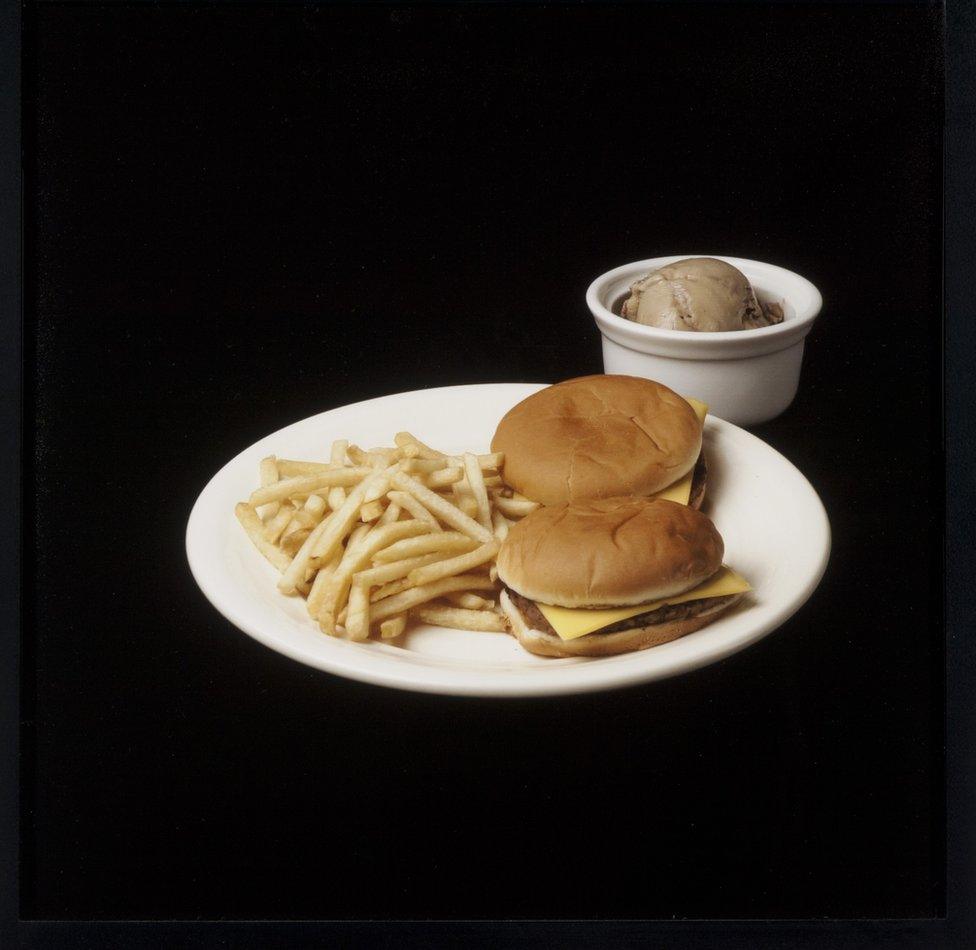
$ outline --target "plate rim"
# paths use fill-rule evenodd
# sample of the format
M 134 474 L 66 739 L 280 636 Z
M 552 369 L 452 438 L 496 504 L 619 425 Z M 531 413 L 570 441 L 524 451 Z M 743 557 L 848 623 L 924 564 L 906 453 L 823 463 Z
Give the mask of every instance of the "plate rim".
M 604 691 L 654 682 L 717 663 L 767 637 L 801 609 L 820 584 L 829 562 L 832 548 L 832 535 L 828 515 L 819 494 L 803 473 L 779 451 L 754 434 L 717 416 L 709 415 L 709 424 L 714 428 L 726 428 L 791 469 L 807 488 L 823 543 L 816 566 L 793 599 L 777 607 L 769 617 L 729 643 L 712 646 L 705 655 L 691 654 L 657 667 L 634 664 L 620 667 L 606 662 L 613 656 L 557 668 L 561 671 L 590 669 L 596 671 L 582 679 L 542 673 L 544 667 L 527 667 L 525 671 L 491 671 L 482 681 L 473 670 L 452 670 L 460 679 L 455 682 L 445 681 L 444 670 L 428 669 L 427 679 L 410 674 L 424 667 L 405 664 L 402 670 L 349 661 L 340 651 L 326 661 L 304 649 L 302 645 L 264 633 L 263 626 L 240 612 L 212 586 L 194 544 L 196 533 L 202 529 L 208 495 L 218 488 L 222 478 L 258 446 L 334 412 L 361 409 L 375 403 L 433 393 L 503 387 L 533 391 L 551 384 L 532 382 L 492 382 L 425 388 L 383 395 L 326 409 L 288 424 L 264 436 L 239 451 L 210 477 L 192 504 L 186 524 L 184 542 L 190 573 L 206 599 L 229 623 L 264 646 L 315 670 L 369 684 L 430 694 L 492 698 L 540 697 Z

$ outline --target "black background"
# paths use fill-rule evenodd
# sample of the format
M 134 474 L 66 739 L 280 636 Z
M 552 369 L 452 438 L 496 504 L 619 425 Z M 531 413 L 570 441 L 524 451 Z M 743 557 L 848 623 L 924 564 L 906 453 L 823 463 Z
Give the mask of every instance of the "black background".
M 940 378 L 941 14 L 935 6 L 559 6 L 115 7 L 41 5 L 27 10 L 27 295 L 35 448 L 25 673 L 23 915 L 39 917 L 907 917 L 943 911 L 942 648 L 938 602 L 941 507 Z M 184 522 L 195 496 L 222 462 L 272 429 L 327 408 L 394 391 L 465 382 L 559 378 L 601 370 L 598 339 L 582 295 L 596 273 L 640 257 L 684 252 L 733 254 L 776 262 L 810 277 L 824 293 L 825 311 L 809 340 L 800 396 L 785 416 L 755 430 L 809 476 L 831 514 L 835 547 L 826 579 L 808 605 L 775 635 L 728 661 L 660 684 L 594 696 L 498 702 L 413 695 L 348 682 L 292 663 L 238 633 L 209 606 L 188 575 L 183 548 Z

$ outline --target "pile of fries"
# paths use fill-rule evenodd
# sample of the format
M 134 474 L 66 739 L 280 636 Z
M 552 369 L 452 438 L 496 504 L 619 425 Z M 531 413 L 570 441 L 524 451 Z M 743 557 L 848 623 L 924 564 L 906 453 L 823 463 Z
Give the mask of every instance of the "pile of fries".
M 494 563 L 500 544 L 512 524 L 538 506 L 505 487 L 499 473 L 504 460 L 502 453 L 452 456 L 431 448 L 406 431 L 396 434 L 395 446 L 363 450 L 343 439 L 333 443 L 329 462 L 300 461 L 267 457 L 260 464 L 260 487 L 235 507 L 236 516 L 259 551 L 281 572 L 277 587 L 283 594 L 304 596 L 309 614 L 326 634 L 362 641 L 377 631 L 384 640 L 403 635 L 411 618 L 430 624 L 468 630 L 505 631 L 507 624 L 497 605 L 498 586 Z

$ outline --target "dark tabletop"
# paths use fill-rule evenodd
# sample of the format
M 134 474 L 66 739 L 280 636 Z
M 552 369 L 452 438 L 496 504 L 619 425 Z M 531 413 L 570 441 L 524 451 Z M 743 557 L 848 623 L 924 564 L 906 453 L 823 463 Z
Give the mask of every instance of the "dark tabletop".
M 28 416 L 35 501 L 27 513 L 23 914 L 40 917 L 904 917 L 937 915 L 943 904 L 940 357 L 941 19 L 936 6 L 437 6 L 235 7 L 39 5 L 27 12 Z M 190 506 L 210 476 L 238 451 L 282 425 L 359 399 L 421 387 L 492 381 L 554 380 L 601 370 L 599 339 L 582 298 L 592 277 L 630 259 L 682 252 L 729 254 L 770 261 L 804 274 L 822 290 L 826 306 L 809 340 L 799 396 L 786 415 L 754 430 L 801 469 L 823 497 L 835 538 L 827 575 L 809 603 L 774 635 L 726 661 L 664 682 L 598 695 L 497 701 L 426 696 L 362 685 L 298 665 L 241 634 L 210 606 L 189 576 L 182 541 Z

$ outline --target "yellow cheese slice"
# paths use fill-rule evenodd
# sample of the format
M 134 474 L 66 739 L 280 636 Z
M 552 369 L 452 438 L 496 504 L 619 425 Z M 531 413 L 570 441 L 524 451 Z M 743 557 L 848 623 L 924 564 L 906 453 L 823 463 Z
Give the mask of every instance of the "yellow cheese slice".
M 694 470 L 694 466 L 686 475 L 665 489 L 650 497 L 667 499 L 685 505 L 690 501 Z M 704 403 L 693 398 L 685 397 L 686 401 L 690 404 L 703 426 L 709 407 Z
M 699 400 L 689 397 L 684 397 L 686 402 L 692 407 L 702 424 L 703 424 L 709 408 L 707 404 Z
M 604 609 L 571 609 L 538 603 L 537 607 L 563 640 L 572 640 L 633 616 L 654 610 L 666 605 L 674 605 L 705 598 L 722 597 L 751 590 L 751 586 L 745 579 L 727 566 L 723 566 L 719 571 L 701 585 L 687 592 L 649 603 L 627 607 Z

